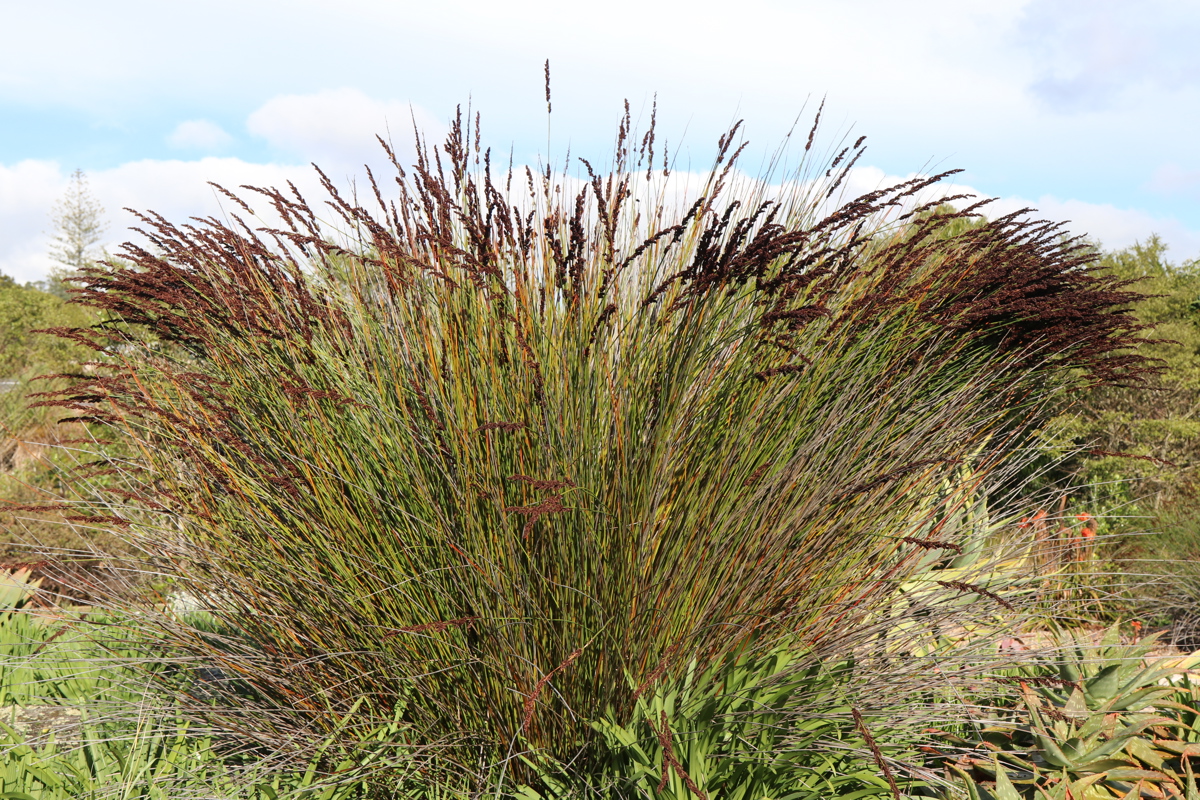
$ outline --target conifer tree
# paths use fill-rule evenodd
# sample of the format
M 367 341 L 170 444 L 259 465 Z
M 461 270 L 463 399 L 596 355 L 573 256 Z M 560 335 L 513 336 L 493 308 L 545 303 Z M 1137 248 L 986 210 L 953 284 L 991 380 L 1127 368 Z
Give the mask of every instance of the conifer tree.
M 66 296 L 65 280 L 105 255 L 104 250 L 99 247 L 107 227 L 103 206 L 91 193 L 85 175 L 81 169 L 75 169 L 66 193 L 56 202 L 51 211 L 51 218 L 54 230 L 50 255 L 60 266 L 52 268 L 46 289 L 57 295 Z

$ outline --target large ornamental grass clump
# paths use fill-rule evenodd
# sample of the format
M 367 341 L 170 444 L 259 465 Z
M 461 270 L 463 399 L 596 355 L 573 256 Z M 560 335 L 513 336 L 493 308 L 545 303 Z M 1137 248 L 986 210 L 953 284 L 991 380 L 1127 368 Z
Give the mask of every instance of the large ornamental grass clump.
M 644 699 L 692 671 L 786 649 L 796 670 L 877 653 L 916 658 L 917 645 L 882 644 L 894 629 L 911 638 L 934 631 L 940 607 L 990 614 L 1008 602 L 1002 589 L 930 572 L 930 557 L 952 559 L 978 530 L 946 524 L 1006 476 L 1044 402 L 1062 389 L 1135 377 L 1143 364 L 1126 354 L 1138 328 L 1120 309 L 1132 296 L 1123 284 L 1091 272 L 1089 251 L 1051 225 L 1014 215 L 966 226 L 977 210 L 923 204 L 943 176 L 919 178 L 840 203 L 838 191 L 862 151 L 862 138 L 819 165 L 809 136 L 800 168 L 776 182 L 739 173 L 737 129 L 722 138 L 715 168 L 685 193 L 655 150 L 654 130 L 636 135 L 625 115 L 611 164 L 583 163 L 577 180 L 553 169 L 496 168 L 475 127 L 458 119 L 442 147 L 421 146 L 416 164 L 347 196 L 326 179 L 323 203 L 310 203 L 293 187 L 228 193 L 230 215 L 183 225 L 145 215 L 146 246 L 126 245 L 121 263 L 89 272 L 76 298 L 108 315 L 105 325 L 61 332 L 101 351 L 91 372 L 54 400 L 93 425 L 115 429 L 133 445 L 100 464 L 116 494 L 90 518 L 141 542 L 157 571 L 204 604 L 216 626 L 163 618 L 158 636 L 223 677 L 194 697 L 196 710 L 263 748 L 391 721 L 417 779 L 476 772 L 533 784 L 547 763 L 584 773 L 604 759 L 598 718 L 623 726 Z M 860 732 L 897 696 L 880 680 L 845 719 Z M 900 591 L 918 598 L 903 616 L 927 614 L 928 624 L 889 627 Z M 805 715 L 804 694 L 792 692 L 772 723 Z M 670 744 L 670 720 L 647 719 L 647 740 Z M 910 590 L 919 569 L 931 575 L 924 594 Z

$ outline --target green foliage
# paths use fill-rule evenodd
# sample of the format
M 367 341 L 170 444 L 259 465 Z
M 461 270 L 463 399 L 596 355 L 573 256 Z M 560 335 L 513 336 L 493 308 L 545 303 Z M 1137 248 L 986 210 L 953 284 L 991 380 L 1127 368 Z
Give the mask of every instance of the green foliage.
M 1042 798 L 1069 796 L 1091 800 L 1111 800 L 1144 789 L 1149 796 L 1194 796 L 1195 790 L 1189 757 L 1200 754 L 1200 691 L 1188 669 L 1196 659 L 1156 662 L 1147 658 L 1156 641 L 1152 636 L 1135 645 L 1120 645 L 1117 625 L 1112 627 L 1097 646 L 1087 641 L 1087 634 L 1062 634 L 1054 661 L 1010 680 L 1021 684 L 1020 703 L 1002 713 L 1005 721 L 980 728 L 975 742 L 946 734 L 949 743 L 970 749 L 951 766 L 954 773 L 972 783 L 991 778 L 995 783 L 997 797 Z M 986 797 L 988 791 L 976 785 L 971 790 L 972 796 Z
M 32 596 L 33 584 L 22 584 L 19 571 L 6 596 L 10 611 L 0 614 L 0 797 L 51 799 L 227 797 L 251 800 L 343 800 L 366 797 L 366 778 L 383 763 L 390 764 L 393 777 L 406 774 L 395 749 L 396 730 L 388 725 L 359 736 L 353 749 L 331 739 L 318 748 L 307 765 L 280 768 L 276 759 L 246 758 L 235 738 L 217 736 L 181 717 L 176 707 L 179 695 L 195 682 L 189 675 L 169 670 L 163 654 L 131 649 L 121 632 L 129 621 L 94 613 L 57 618 L 19 609 Z M 19 719 L 42 712 L 51 719 L 62 718 L 72 723 L 45 734 L 23 729 Z M 420 800 L 444 796 L 408 780 L 409 788 L 394 795 L 402 800 Z M 405 787 L 395 778 L 398 791 Z
M 116 798 L 155 800 L 178 797 L 181 790 L 212 789 L 204 765 L 196 762 L 205 755 L 204 743 L 187 738 L 186 722 L 172 730 L 153 725 L 131 731 L 88 727 L 85 717 L 79 746 L 63 748 L 52 739 L 39 747 L 30 746 L 15 729 L 0 722 L 0 747 L 6 749 L 0 771 L 0 789 L 5 797 L 17 800 L 28 797 L 49 800 Z M 191 772 L 192 780 L 183 780 Z
M 1177 499 L 1189 499 L 1200 460 L 1200 261 L 1175 264 L 1166 260 L 1166 245 L 1155 235 L 1143 244 L 1101 255 L 1099 267 L 1117 279 L 1137 281 L 1136 287 L 1147 295 L 1131 308 L 1152 341 L 1140 345 L 1140 353 L 1158 360 L 1163 370 L 1145 385 L 1128 387 L 1093 387 L 1079 393 L 1069 411 L 1046 428 L 1046 442 L 1049 452 L 1071 457 L 1061 468 L 1071 473 L 1081 494 L 1075 502 L 1103 519 L 1152 514 Z M 1134 527 L 1144 527 L 1144 521 L 1134 521 Z M 1081 446 L 1088 452 L 1073 456 Z
M 1152 532 L 1138 537 L 1128 545 L 1122 565 L 1139 585 L 1135 593 L 1134 610 L 1146 620 L 1170 624 L 1172 642 L 1188 650 L 1200 650 L 1200 509 L 1190 495 L 1165 506 L 1154 516 Z
M 693 795 L 739 800 L 890 796 L 892 791 L 851 720 L 851 699 L 845 689 L 846 674 L 854 669 L 852 661 L 830 666 L 815 662 L 796 670 L 799 654 L 784 647 L 766 656 L 742 655 L 703 668 L 692 660 L 679 679 L 639 694 L 631 717 L 620 722 L 612 711 L 592 725 L 602 734 L 609 754 L 597 781 L 620 797 L 638 796 L 652 800 L 683 800 Z M 887 742 L 888 757 L 903 749 L 901 742 L 877 728 L 875 736 Z
M 1089 553 L 1094 562 L 1088 576 L 1081 575 L 1084 592 L 1101 604 L 1091 612 L 1112 616 L 1135 614 L 1155 623 L 1172 624 L 1175 643 L 1191 648 L 1200 646 L 1200 520 L 1196 515 L 1200 454 L 1200 269 L 1200 262 L 1173 263 L 1166 258 L 1166 245 L 1155 235 L 1142 244 L 1102 255 L 1098 264 L 1112 277 L 1132 281 L 1147 295 L 1131 308 L 1151 340 L 1139 346 L 1140 353 L 1159 360 L 1162 371 L 1142 386 L 1094 388 L 1078 393 L 1070 409 L 1042 430 L 1046 453 L 1065 460 L 1049 476 L 1071 493 L 1073 509 L 1095 515 L 1099 546 Z
M 45 369 L 53 371 L 77 365 L 81 354 L 88 352 L 66 339 L 30 332 L 36 329 L 87 325 L 93 318 L 93 314 L 87 310 L 29 285 L 21 285 L 6 276 L 0 276 L 0 377 L 7 380 L 28 379 L 35 370 Z
M 88 436 L 82 425 L 58 423 L 66 415 L 61 409 L 38 406 L 38 392 L 54 391 L 64 385 L 64 379 L 40 380 L 41 376 L 68 373 L 78 374 L 85 362 L 98 356 L 73 340 L 32 331 L 51 328 L 66 329 L 86 327 L 98 319 L 93 312 L 29 285 L 20 285 L 0 275 L 0 557 L 18 561 L 38 560 L 29 550 L 37 545 L 55 550 L 87 550 L 96 540 L 110 547 L 115 544 L 111 538 L 73 529 L 55 515 L 26 510 L 11 512 L 12 507 L 36 506 L 71 496 L 65 472 L 78 461 L 71 452 L 61 446 L 63 441 Z

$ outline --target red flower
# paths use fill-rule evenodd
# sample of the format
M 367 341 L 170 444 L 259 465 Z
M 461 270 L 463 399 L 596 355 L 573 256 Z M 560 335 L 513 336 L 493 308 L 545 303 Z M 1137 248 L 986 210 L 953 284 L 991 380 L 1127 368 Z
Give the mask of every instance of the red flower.
M 1092 519 L 1091 515 L 1090 515 L 1085 512 L 1080 513 L 1075 515 L 1076 519 L 1082 522 L 1086 522 L 1091 519 Z

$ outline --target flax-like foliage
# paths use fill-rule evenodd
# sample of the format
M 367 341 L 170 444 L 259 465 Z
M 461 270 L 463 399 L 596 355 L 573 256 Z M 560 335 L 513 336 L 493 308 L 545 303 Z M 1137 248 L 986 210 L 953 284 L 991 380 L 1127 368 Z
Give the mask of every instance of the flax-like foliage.
M 554 170 L 495 170 L 474 126 L 457 119 L 443 147 L 426 147 L 390 188 L 371 179 L 366 204 L 344 197 L 325 176 L 325 211 L 291 190 L 257 189 L 231 198 L 237 213 L 182 226 L 144 215 L 147 246 L 125 245 L 125 266 L 88 271 L 76 300 L 103 310 L 111 324 L 61 332 L 102 352 L 92 372 L 52 399 L 92 424 L 117 427 L 139 445 L 139 457 L 108 463 L 136 486 L 95 517 L 153 545 L 157 566 L 209 607 L 231 635 L 222 641 L 180 625 L 171 629 L 179 648 L 242 680 L 242 709 L 226 713 L 227 725 L 249 740 L 272 745 L 308 729 L 324 737 L 352 705 L 369 720 L 401 718 L 435 771 L 493 765 L 522 751 L 583 765 L 597 739 L 588 721 L 632 712 L 637 692 L 692 663 L 716 663 L 746 648 L 800 640 L 814 657 L 853 650 L 930 549 L 959 547 L 941 524 L 1005 465 L 1048 394 L 1074 382 L 1133 380 L 1146 365 L 1127 353 L 1138 326 L 1119 309 L 1135 297 L 1122 282 L 1092 272 L 1089 251 L 1062 237 L 1057 226 L 1013 214 L 975 227 L 954 224 L 978 208 L 953 213 L 917 202 L 942 176 L 916 179 L 839 204 L 831 201 L 863 147 L 861 139 L 827 166 L 811 156 L 779 186 L 740 174 L 735 127 L 698 192 L 677 203 L 667 169 L 655 166 L 654 130 L 637 137 L 624 117 L 612 163 L 575 181 Z M 263 228 L 251 204 L 267 203 L 283 223 Z M 947 580 L 947 597 L 972 592 Z M 996 593 L 972 595 L 992 610 Z

